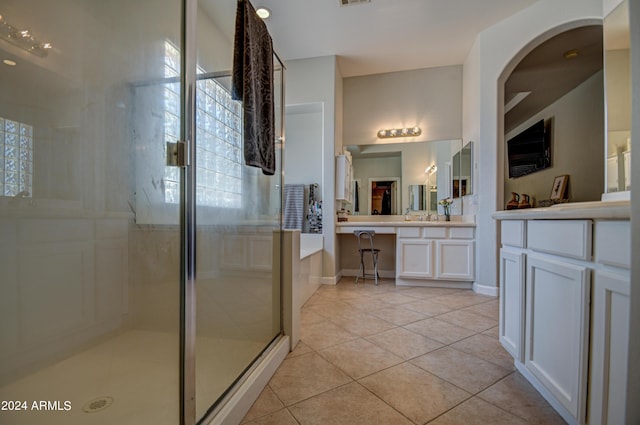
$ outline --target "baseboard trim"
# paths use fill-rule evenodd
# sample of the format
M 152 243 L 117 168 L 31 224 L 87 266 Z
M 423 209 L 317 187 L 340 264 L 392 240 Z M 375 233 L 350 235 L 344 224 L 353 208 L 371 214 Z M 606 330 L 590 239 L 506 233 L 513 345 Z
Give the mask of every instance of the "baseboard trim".
M 499 288 L 495 286 L 491 286 L 481 285 L 477 283 L 474 282 L 472 287 L 473 291 L 479 294 L 484 295 L 496 297 L 500 296 L 499 295 Z
M 251 371 L 247 377 L 233 393 L 220 409 L 212 413 L 211 417 L 206 418 L 203 422 L 209 425 L 236 425 L 240 423 L 282 362 L 283 362 L 290 350 L 290 340 L 289 336 L 283 336 L 269 352 L 265 356 L 263 360 Z
M 391 279 L 395 278 L 395 271 L 393 270 L 379 270 L 379 277 L 387 279 Z M 354 277 L 358 274 L 358 269 L 343 269 L 341 273 L 344 278 L 344 276 L 349 277 Z M 366 271 L 367 273 L 371 273 L 371 269 L 367 269 Z

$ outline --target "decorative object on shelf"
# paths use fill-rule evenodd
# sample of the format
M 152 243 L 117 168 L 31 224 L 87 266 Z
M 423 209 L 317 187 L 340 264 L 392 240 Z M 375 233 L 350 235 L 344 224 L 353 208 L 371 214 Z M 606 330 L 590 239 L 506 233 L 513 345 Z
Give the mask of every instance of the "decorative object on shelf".
M 531 208 L 530 198 L 528 194 L 522 194 L 522 199 L 518 205 L 518 208 L 521 209 L 527 208 Z
M 421 129 L 417 126 L 411 128 L 391 129 L 383 129 L 379 130 L 377 134 L 378 138 L 389 138 L 404 137 L 408 137 L 419 136 L 421 133 Z
M 517 209 L 519 205 L 519 203 L 520 197 L 518 193 L 514 192 L 512 192 L 512 199 L 507 203 L 506 208 L 508 210 Z
M 342 210 L 337 211 L 337 221 L 340 222 L 347 222 L 348 220 L 348 213 L 346 210 L 342 209 Z
M 569 175 L 561 175 L 554 178 L 550 196 L 550 200 L 564 199 L 568 198 L 567 190 Z
M 539 200 L 537 203 L 538 207 L 548 207 L 561 203 L 568 203 L 568 199 L 547 199 L 543 200 Z
M 322 233 L 322 201 L 318 201 L 316 198 L 316 190 L 320 186 L 316 183 L 309 185 L 309 191 L 307 211 L 307 224 L 309 233 Z
M 450 207 L 453 202 L 454 201 L 450 198 L 446 198 L 442 199 L 438 202 L 443 208 L 444 213 L 446 221 L 450 221 Z

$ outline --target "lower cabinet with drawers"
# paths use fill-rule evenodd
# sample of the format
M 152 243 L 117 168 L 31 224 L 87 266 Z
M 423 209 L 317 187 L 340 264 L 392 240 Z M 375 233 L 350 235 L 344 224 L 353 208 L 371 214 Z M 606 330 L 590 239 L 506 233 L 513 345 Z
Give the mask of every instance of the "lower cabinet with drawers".
M 418 286 L 422 285 L 460 287 L 470 287 L 474 279 L 474 227 L 433 226 L 435 227 L 401 227 L 397 228 L 396 255 L 396 285 L 405 285 Z
M 623 422 L 626 384 L 630 277 L 630 223 L 623 220 L 502 220 L 501 225 L 500 276 L 500 342 L 514 358 L 516 367 L 569 424 L 617 424 Z

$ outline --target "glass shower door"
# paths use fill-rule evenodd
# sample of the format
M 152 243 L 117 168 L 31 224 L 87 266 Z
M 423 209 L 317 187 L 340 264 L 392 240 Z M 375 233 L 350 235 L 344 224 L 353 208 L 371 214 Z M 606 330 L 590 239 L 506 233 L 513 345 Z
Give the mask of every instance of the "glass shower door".
M 197 32 L 197 71 L 195 156 L 197 245 L 196 260 L 196 416 L 199 420 L 217 407 L 234 384 L 280 333 L 280 257 L 274 250 L 279 250 L 282 171 L 280 143 L 276 143 L 277 170 L 273 176 L 264 175 L 260 169 L 245 165 L 243 151 L 243 116 L 242 103 L 231 99 L 232 43 L 216 44 L 213 35 L 222 33 L 220 39 L 234 41 L 233 26 L 228 24 L 235 22 L 235 2 L 199 1 L 199 14 Z M 276 71 L 274 76 L 276 105 L 276 136 L 282 136 L 282 67 L 275 57 Z
M 0 39 L 0 398 L 11 402 L 0 413 L 1 424 L 163 424 L 179 424 L 180 243 L 180 173 L 166 167 L 165 142 L 179 139 L 181 123 L 180 53 L 182 0 L 83 0 L 77 1 L 3 0 L 0 4 L 2 34 L 12 34 Z

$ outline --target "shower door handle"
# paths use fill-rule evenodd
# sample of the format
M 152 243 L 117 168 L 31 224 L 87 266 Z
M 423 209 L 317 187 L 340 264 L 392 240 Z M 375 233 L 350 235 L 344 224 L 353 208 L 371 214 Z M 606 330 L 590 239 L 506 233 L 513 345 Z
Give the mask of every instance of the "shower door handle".
M 189 165 L 188 156 L 187 143 L 184 141 L 178 141 L 174 143 L 172 142 L 166 142 L 167 166 L 181 167 L 185 167 Z

